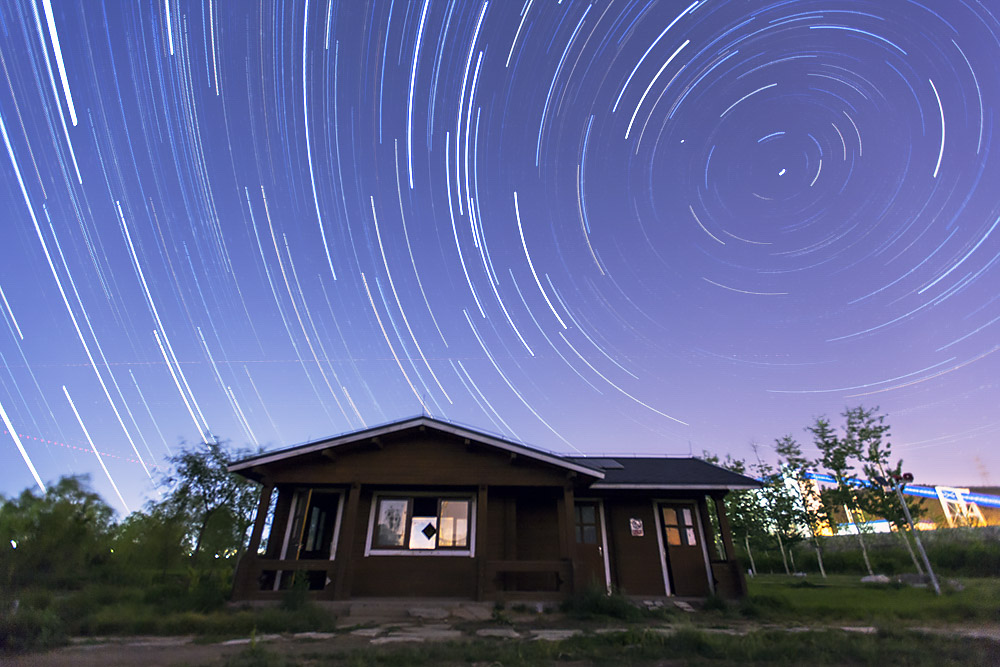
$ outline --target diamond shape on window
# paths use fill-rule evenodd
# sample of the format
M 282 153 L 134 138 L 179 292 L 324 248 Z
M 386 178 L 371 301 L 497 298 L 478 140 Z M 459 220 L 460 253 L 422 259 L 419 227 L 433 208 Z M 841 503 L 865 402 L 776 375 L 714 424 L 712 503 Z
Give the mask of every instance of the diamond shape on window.
M 427 539 L 431 539 L 437 532 L 436 528 L 430 523 L 428 523 L 421 532 Z

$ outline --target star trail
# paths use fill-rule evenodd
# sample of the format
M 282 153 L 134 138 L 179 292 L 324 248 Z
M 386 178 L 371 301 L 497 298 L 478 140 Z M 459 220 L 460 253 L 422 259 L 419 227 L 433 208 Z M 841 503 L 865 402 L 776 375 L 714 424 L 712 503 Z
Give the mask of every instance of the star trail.
M 992 154 L 1000 93 L 1000 8 L 979 0 L 679 1 L 475 0 L 127 1 L 0 0 L 0 314 L 1 494 L 47 485 L 64 474 L 90 473 L 95 488 L 124 513 L 149 497 L 168 457 L 185 443 L 218 437 L 239 446 L 274 448 L 424 413 L 560 452 L 753 455 L 751 445 L 801 430 L 816 417 L 859 404 L 882 406 L 894 428 L 894 448 L 921 483 L 996 484 L 1000 457 L 1000 162 Z

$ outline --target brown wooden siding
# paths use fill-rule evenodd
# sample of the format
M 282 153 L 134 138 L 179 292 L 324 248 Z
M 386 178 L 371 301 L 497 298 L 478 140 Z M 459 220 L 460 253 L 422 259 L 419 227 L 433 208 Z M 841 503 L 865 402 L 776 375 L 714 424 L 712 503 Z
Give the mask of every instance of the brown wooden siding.
M 421 435 L 405 440 L 390 439 L 379 443 L 368 442 L 331 451 L 330 457 L 317 453 L 277 462 L 266 466 L 268 474 L 276 484 L 344 484 L 356 481 L 372 485 L 477 485 L 544 486 L 564 483 L 567 470 L 531 459 L 446 436 L 429 437 Z
M 657 539 L 657 527 L 650 500 L 646 498 L 612 497 L 605 499 L 612 583 L 625 594 L 661 596 L 665 594 L 659 545 Z M 632 537 L 629 521 L 632 517 L 643 521 L 643 537 Z

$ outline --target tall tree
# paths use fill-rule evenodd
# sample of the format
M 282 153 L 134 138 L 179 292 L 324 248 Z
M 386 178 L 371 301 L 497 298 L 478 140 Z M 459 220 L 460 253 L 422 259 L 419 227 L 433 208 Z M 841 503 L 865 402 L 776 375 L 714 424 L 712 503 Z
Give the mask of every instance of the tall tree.
M 873 572 L 861 528 L 856 519 L 856 513 L 859 508 L 856 496 L 856 483 L 853 477 L 854 461 L 858 459 L 861 453 L 856 439 L 838 437 L 827 418 L 819 417 L 807 430 L 813 434 L 814 443 L 821 453 L 820 465 L 834 477 L 834 486 L 822 490 L 820 496 L 826 512 L 829 516 L 833 516 L 836 509 L 842 506 L 848 519 L 855 529 L 867 571 L 871 576 Z M 830 527 L 835 528 L 837 523 L 833 522 Z
M 765 515 L 768 532 L 776 539 L 782 558 L 786 574 L 791 574 L 789 563 L 790 550 L 786 550 L 786 545 L 791 546 L 802 538 L 796 500 L 794 492 L 788 485 L 782 472 L 766 462 L 759 460 L 754 467 L 756 475 L 764 485 L 757 493 Z M 791 568 L 795 568 L 793 555 Z
M 794 508 L 794 519 L 805 528 L 816 554 L 821 576 L 826 577 L 822 549 L 817 535 L 824 525 L 830 525 L 830 518 L 822 503 L 818 502 L 817 484 L 809 475 L 815 468 L 815 462 L 805 457 L 799 444 L 790 433 L 775 441 L 775 450 L 778 455 L 780 468 L 794 482 L 797 493 L 797 502 Z
M 43 495 L 36 495 L 34 488 L 23 491 L 17 498 L 0 502 L 0 534 L 5 542 L 0 545 L 0 566 L 4 579 L 0 588 L 8 589 L 31 584 L 68 586 L 93 577 L 110 554 L 110 534 L 113 511 L 98 494 L 90 490 L 87 476 L 71 476 L 62 478 L 49 486 Z
M 901 473 L 902 461 L 891 464 L 892 453 L 890 437 L 890 427 L 886 422 L 886 415 L 880 414 L 878 407 L 870 408 L 859 406 L 845 411 L 845 439 L 851 441 L 853 449 L 859 452 L 859 461 L 869 484 L 857 494 L 858 503 L 863 512 L 884 518 L 893 526 L 906 547 L 918 573 L 923 574 L 923 569 L 910 543 L 907 518 L 895 491 L 889 488 L 888 481 Z M 912 517 L 918 518 L 925 512 L 922 501 L 908 500 L 903 496 Z
M 235 556 L 242 552 L 259 498 L 260 488 L 254 483 L 227 470 L 230 460 L 251 455 L 251 450 L 236 450 L 227 452 L 222 442 L 217 441 L 205 442 L 193 448 L 185 448 L 169 459 L 173 469 L 163 480 L 169 490 L 163 501 L 153 508 L 169 517 L 185 517 L 188 523 L 187 539 L 191 545 L 193 560 L 197 563 L 202 552 L 208 547 L 213 555 Z

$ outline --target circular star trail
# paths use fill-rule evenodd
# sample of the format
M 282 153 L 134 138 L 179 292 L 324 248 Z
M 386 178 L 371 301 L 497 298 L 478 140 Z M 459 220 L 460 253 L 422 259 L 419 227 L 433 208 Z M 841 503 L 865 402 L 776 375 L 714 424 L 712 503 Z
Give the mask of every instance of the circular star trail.
M 750 454 L 750 441 L 766 442 L 854 404 L 881 405 L 896 430 L 896 450 L 926 482 L 982 483 L 1000 463 L 996 453 L 1000 322 L 1000 165 L 992 154 L 1000 88 L 1000 20 L 987 2 L 634 2 L 395 0 L 372 2 L 67 2 L 3 0 L 0 4 L 0 195 L 4 199 L 0 272 L 0 407 L 4 494 L 81 472 L 124 511 L 139 506 L 170 454 L 184 443 L 216 437 L 255 447 L 277 447 L 425 413 L 557 451 Z

